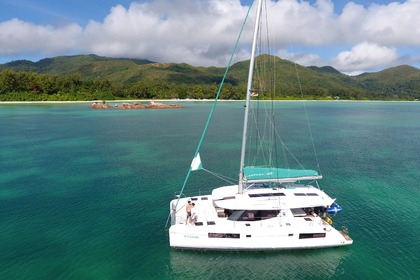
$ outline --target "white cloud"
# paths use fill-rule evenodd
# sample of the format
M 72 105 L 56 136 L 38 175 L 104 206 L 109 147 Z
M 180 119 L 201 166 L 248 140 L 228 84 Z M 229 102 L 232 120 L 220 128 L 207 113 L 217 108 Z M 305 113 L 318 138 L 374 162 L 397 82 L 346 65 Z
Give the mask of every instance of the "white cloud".
M 319 55 L 312 53 L 294 52 L 292 49 L 290 52 L 283 50 L 279 50 L 275 55 L 284 59 L 291 61 L 300 65 L 309 66 L 324 66 L 323 62 L 319 56 Z
M 105 56 L 143 58 L 163 62 L 184 62 L 194 65 L 211 66 L 224 66 L 227 62 L 247 10 L 238 0 L 212 0 L 206 1 L 184 0 L 155 0 L 150 2 L 140 3 L 134 2 L 127 8 L 120 5 L 113 7 L 102 22 L 91 21 L 85 26 L 70 24 L 59 26 L 38 25 L 14 19 L 0 23 L 0 56 L 10 56 L 22 54 L 33 55 L 41 53 L 48 56 L 79 53 L 94 53 Z M 276 1 L 267 1 L 271 20 L 270 27 L 277 26 L 272 37 L 273 45 L 277 46 L 277 53 L 285 53 L 289 46 L 300 46 L 310 53 L 295 55 L 294 61 L 304 65 L 331 65 L 341 71 L 366 71 L 373 68 L 390 65 L 403 61 L 407 63 L 419 63 L 420 35 L 420 0 L 409 0 L 402 3 L 395 2 L 384 5 L 373 4 L 367 7 L 348 2 L 340 15 L 334 12 L 334 2 L 330 0 L 319 0 L 311 5 L 309 1 L 286 0 Z M 248 59 L 252 28 L 247 28 L 241 42 L 235 60 Z M 246 27 L 252 27 L 252 17 Z M 311 50 L 314 46 L 317 52 Z
M 420 11 L 420 1 L 416 0 L 412 0 L 402 4 L 397 2 L 391 3 L 386 6 L 380 6 L 374 5 L 369 8 L 367 17 L 361 29 L 364 34 L 363 35 L 380 44 L 391 45 L 420 45 L 420 19 L 419 15 Z
M 309 53 L 311 54 L 302 54 L 295 56 L 294 62 L 301 65 L 308 66 L 319 65 L 321 64 L 321 60 L 319 56 L 317 54 L 313 54 Z
M 233 41 L 239 29 L 240 24 L 247 9 L 240 5 L 239 1 L 193 1 L 158 1 L 150 4 L 142 4 L 134 3 L 127 9 L 121 6 L 114 7 L 102 23 L 90 22 L 86 28 L 84 33 L 86 45 L 95 53 L 104 55 L 136 57 L 145 57 L 152 60 L 178 62 L 185 62 L 197 65 L 224 65 L 230 52 L 226 51 L 233 46 Z M 235 10 L 235 14 L 228 14 Z
M 25 53 L 40 52 L 46 54 L 72 51 L 78 44 L 79 38 L 82 32 L 82 28 L 76 24 L 70 24 L 56 28 L 49 26 L 44 26 L 36 25 L 16 19 L 12 19 L 8 21 L 0 23 L 0 54 L 8 54 Z
M 398 56 L 395 48 L 391 48 L 371 43 L 363 42 L 353 47 L 350 51 L 346 51 L 339 53 L 337 57 L 333 61 L 333 65 L 338 69 L 344 72 L 354 73 L 363 69 L 370 69 L 375 68 L 381 65 L 389 65 L 398 59 Z

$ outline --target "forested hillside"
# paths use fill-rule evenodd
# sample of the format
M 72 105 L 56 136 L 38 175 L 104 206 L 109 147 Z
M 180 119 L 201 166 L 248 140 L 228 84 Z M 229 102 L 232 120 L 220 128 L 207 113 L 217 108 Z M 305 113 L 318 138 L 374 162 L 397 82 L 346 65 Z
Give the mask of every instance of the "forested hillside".
M 24 60 L 16 61 L 0 65 L 0 101 L 67 100 L 161 99 L 184 98 L 197 99 L 213 99 L 226 69 L 215 67 L 195 67 L 187 64 L 161 63 L 138 59 L 119 59 L 89 55 L 78 55 L 76 56 L 65 56 L 45 59 L 35 62 Z M 258 59 L 273 59 L 276 70 L 275 83 L 281 99 L 317 99 L 382 100 L 420 100 L 420 69 L 405 65 L 387 69 L 376 73 L 367 73 L 357 76 L 347 76 L 330 67 L 304 67 L 279 58 L 262 55 Z M 244 99 L 245 91 L 249 61 L 242 61 L 231 66 L 221 94 L 221 99 Z M 259 98 L 272 98 L 263 94 Z

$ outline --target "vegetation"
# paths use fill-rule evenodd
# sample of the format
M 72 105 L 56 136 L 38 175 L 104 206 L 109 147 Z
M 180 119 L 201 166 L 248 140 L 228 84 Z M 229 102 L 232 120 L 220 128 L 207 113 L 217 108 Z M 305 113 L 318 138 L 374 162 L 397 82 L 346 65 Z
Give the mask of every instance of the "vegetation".
M 154 99 L 188 98 L 193 99 L 213 99 L 216 94 L 225 69 L 214 67 L 195 67 L 185 64 L 173 64 L 155 63 L 147 60 L 131 59 L 118 59 L 89 55 L 79 55 L 44 59 L 37 62 L 23 60 L 0 65 L 0 101 L 62 101 L 95 100 Z M 365 73 L 358 76 L 347 76 L 330 67 L 303 67 L 277 57 L 262 55 L 257 60 L 271 59 L 276 70 L 275 83 L 281 99 L 317 99 L 384 100 L 420 100 L 420 69 L 408 66 L 400 66 L 373 73 Z M 249 61 L 243 61 L 232 65 L 222 90 L 221 99 L 244 100 Z M 273 98 L 262 93 L 259 98 Z

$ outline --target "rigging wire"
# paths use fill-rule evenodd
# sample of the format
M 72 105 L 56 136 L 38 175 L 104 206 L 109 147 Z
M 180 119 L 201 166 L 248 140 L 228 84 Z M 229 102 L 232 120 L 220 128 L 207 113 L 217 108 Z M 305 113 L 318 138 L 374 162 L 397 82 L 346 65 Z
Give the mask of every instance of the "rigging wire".
M 253 1 L 249 6 L 247 13 L 243 22 L 239 33 L 231 53 L 231 55 L 223 77 L 221 82 L 209 115 L 203 131 L 198 145 L 195 153 L 194 158 L 195 159 L 199 153 L 201 147 L 211 120 L 218 100 L 222 90 L 224 82 L 233 60 L 234 55 L 239 44 L 239 41 L 242 35 L 244 28 L 249 16 L 252 7 Z M 178 205 L 179 201 L 187 183 L 193 168 L 190 167 L 185 178 L 176 203 L 175 208 L 176 209 Z M 165 228 L 167 227 L 169 219 L 171 212 L 170 212 L 166 223 Z
M 315 142 L 313 137 L 312 128 L 310 123 L 308 114 L 307 109 L 306 102 L 303 102 L 303 106 L 305 114 L 305 116 L 311 140 L 312 147 L 314 154 L 316 162 L 318 172 L 322 175 L 320 168 L 318 157 L 316 149 Z M 297 64 L 293 59 L 293 63 L 297 79 L 300 93 L 303 100 L 305 100 L 304 97 L 302 86 L 301 82 L 297 65 Z M 292 51 L 292 55 L 294 53 L 292 44 L 290 46 Z
M 279 157 L 275 156 L 280 152 L 280 146 L 283 156 L 283 165 L 289 169 L 289 155 L 291 155 L 295 162 L 304 170 L 304 167 L 287 146 L 280 136 L 276 127 L 275 111 L 276 79 L 277 75 L 276 70 L 276 58 L 271 53 L 271 39 L 269 35 L 267 4 L 263 0 L 263 8 L 265 11 L 265 26 L 260 23 L 260 29 L 257 48 L 258 58 L 255 62 L 255 70 L 256 78 L 253 87 L 256 93 L 259 93 L 267 88 L 267 98 L 269 95 L 271 102 L 271 107 L 265 103 L 260 93 L 255 101 L 252 110 L 250 110 L 251 115 L 250 122 L 253 122 L 255 140 L 249 142 L 255 141 L 255 146 L 249 145 L 247 154 L 251 156 L 251 150 L 254 149 L 254 153 L 253 157 L 248 157 L 248 163 L 254 166 L 261 164 L 268 166 L 279 166 Z M 311 125 L 309 119 L 307 107 L 305 102 L 302 103 L 311 141 L 312 148 L 316 163 L 316 168 L 320 174 L 321 172 L 318 157 L 316 149 Z M 299 91 L 302 99 L 304 98 L 301 80 L 297 65 L 292 58 Z M 261 77 L 267 74 L 272 75 L 266 84 Z M 264 113 L 265 110 L 266 119 L 262 120 Z M 272 128 L 270 131 L 268 127 Z
M 236 184 L 234 183 L 238 180 L 215 172 L 202 168 L 204 169 L 201 170 L 205 171 L 210 174 L 230 184 Z
M 263 0 L 263 8 L 266 19 L 261 19 L 257 48 L 257 55 L 258 59 L 255 60 L 255 78 L 253 82 L 256 93 L 265 92 L 271 101 L 269 102 L 260 99 L 261 94 L 259 94 L 251 111 L 252 116 L 250 126 L 255 128 L 255 147 L 254 145 L 255 154 L 252 158 L 248 157 L 249 162 L 251 166 L 261 165 L 268 166 L 279 166 L 278 157 L 278 144 L 276 134 L 279 139 L 283 147 L 285 145 L 276 130 L 275 111 L 276 87 L 275 78 L 277 77 L 276 68 L 276 58 L 272 55 L 271 38 L 269 35 L 269 25 L 267 4 Z M 287 158 L 283 148 L 284 162 L 287 163 Z M 251 144 L 248 148 L 248 155 L 251 155 Z M 258 165 L 257 159 L 261 160 Z

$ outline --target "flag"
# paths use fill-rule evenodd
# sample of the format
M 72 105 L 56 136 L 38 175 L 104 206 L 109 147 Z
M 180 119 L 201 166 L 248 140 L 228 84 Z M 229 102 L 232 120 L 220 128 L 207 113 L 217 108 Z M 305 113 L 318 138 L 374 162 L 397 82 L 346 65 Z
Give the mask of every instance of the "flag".
M 191 166 L 191 171 L 193 171 L 197 170 L 202 169 L 202 166 L 200 156 L 198 152 L 197 154 L 192 161 Z

